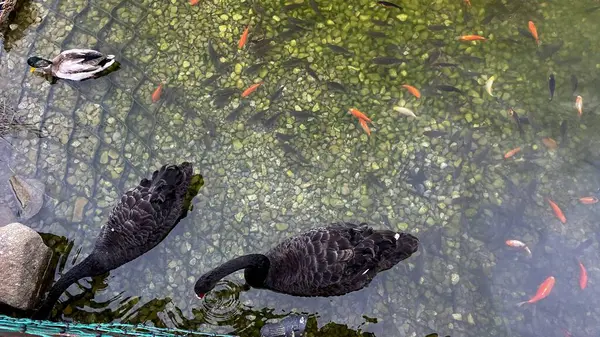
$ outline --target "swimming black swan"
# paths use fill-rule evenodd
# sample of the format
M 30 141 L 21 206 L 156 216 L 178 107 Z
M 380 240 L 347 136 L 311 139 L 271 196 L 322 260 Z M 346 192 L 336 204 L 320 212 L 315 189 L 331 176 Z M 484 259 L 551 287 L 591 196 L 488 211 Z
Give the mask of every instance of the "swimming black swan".
M 399 262 L 411 256 L 418 248 L 418 239 L 410 234 L 393 232 L 388 230 L 375 230 L 365 223 L 358 225 L 350 223 L 337 223 L 327 227 L 314 229 L 284 241 L 265 254 L 249 254 L 230 260 L 200 277 L 195 284 L 195 293 L 200 298 L 213 289 L 220 279 L 238 270 L 243 269 L 246 282 L 254 288 L 262 288 L 297 296 L 337 296 L 361 289 L 369 284 L 378 272 L 389 269 Z
M 112 210 L 107 223 L 101 227 L 100 233 L 96 240 L 93 250 L 82 262 L 75 266 L 64 275 L 54 284 L 44 302 L 35 313 L 33 318 L 44 319 L 48 317 L 53 306 L 63 292 L 72 284 L 81 278 L 101 275 L 139 257 L 159 244 L 186 214 L 189 206 L 188 191 L 197 193 L 198 188 L 194 191 L 189 187 L 193 176 L 193 169 L 191 164 L 185 162 L 180 165 L 166 165 L 153 173 L 151 180 L 143 178 L 138 186 L 126 192 Z

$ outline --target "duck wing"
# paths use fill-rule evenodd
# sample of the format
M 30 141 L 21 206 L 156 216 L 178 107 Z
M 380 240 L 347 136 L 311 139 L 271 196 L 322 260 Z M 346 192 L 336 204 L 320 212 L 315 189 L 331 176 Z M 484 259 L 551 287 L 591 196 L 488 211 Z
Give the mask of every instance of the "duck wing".
M 185 214 L 184 203 L 185 196 L 189 187 L 193 172 L 191 164 L 184 163 L 180 165 L 166 165 L 153 173 L 152 179 L 143 179 L 138 186 L 126 192 L 111 212 L 107 223 L 103 225 L 96 242 L 94 250 L 90 255 L 107 271 L 113 269 L 138 257 L 158 245 Z
M 267 254 L 271 263 L 269 273 L 264 283 L 267 287 L 277 291 L 300 296 L 331 296 L 340 295 L 360 289 L 367 285 L 378 272 L 390 268 L 400 261 L 408 257 L 417 250 L 418 240 L 410 234 L 400 233 L 389 231 L 377 231 L 366 224 L 339 223 L 313 230 L 299 236 L 286 240 Z
M 102 68 L 114 58 L 112 55 L 107 56 L 95 50 L 87 49 L 72 49 L 62 53 L 52 61 L 59 69 L 61 73 L 69 74 L 78 73 L 92 72 Z

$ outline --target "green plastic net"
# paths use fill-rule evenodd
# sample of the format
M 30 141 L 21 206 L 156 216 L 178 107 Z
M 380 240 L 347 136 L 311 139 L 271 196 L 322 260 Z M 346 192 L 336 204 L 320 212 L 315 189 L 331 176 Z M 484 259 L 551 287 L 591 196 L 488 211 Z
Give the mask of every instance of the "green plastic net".
M 122 323 L 85 324 L 62 322 L 39 321 L 21 318 L 16 318 L 0 315 L 0 336 L 4 337 L 13 336 L 68 337 L 119 337 L 123 336 L 162 337 L 191 336 L 234 337 L 230 335 L 197 332 L 173 328 L 167 329 L 142 325 L 120 324 Z

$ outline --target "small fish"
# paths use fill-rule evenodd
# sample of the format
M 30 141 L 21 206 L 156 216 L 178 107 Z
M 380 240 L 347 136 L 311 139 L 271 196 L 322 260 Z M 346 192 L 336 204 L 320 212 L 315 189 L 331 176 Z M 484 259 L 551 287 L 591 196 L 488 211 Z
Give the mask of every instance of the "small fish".
M 576 98 L 575 104 L 575 108 L 576 108 L 578 112 L 578 116 L 581 117 L 582 115 L 582 104 L 583 104 L 582 100 L 582 96 L 578 95 Z
M 527 301 L 521 302 L 516 305 L 521 306 L 525 304 L 532 304 L 537 302 L 543 299 L 548 296 L 551 292 L 553 287 L 555 284 L 555 279 L 553 276 L 549 276 L 542 284 L 541 283 L 536 293 L 532 298 Z
M 239 40 L 238 45 L 238 49 L 242 49 L 246 45 L 248 38 L 250 25 L 248 25 L 243 32 Z
M 154 103 L 158 102 L 162 94 L 163 88 L 163 84 L 161 83 L 155 90 L 151 96 L 152 102 Z
M 292 110 L 291 112 L 290 110 L 290 115 L 294 117 L 295 119 L 300 121 L 304 120 L 308 120 L 310 118 L 315 117 L 315 116 L 312 112 L 304 110 L 300 111 Z
M 326 44 L 326 45 L 329 49 L 335 53 L 343 55 L 350 56 L 354 55 L 354 53 L 343 47 L 331 44 Z
M 464 36 L 459 36 L 457 39 L 460 41 L 485 41 L 486 39 L 485 37 L 477 35 L 462 35 Z
M 431 130 L 429 131 L 424 131 L 423 134 L 424 135 L 431 138 L 439 138 L 446 135 L 448 133 L 443 131 L 437 130 Z
M 275 92 L 273 92 L 269 98 L 270 101 L 273 102 L 280 98 L 282 96 L 285 89 L 285 85 L 281 85 Z
M 292 140 L 295 136 L 293 135 L 285 134 L 277 132 L 276 134 L 275 132 L 275 137 L 281 141 L 285 142 L 288 141 Z
M 294 155 L 299 161 L 305 164 L 309 163 L 308 162 L 308 160 L 303 156 L 301 154 L 298 150 L 294 148 L 290 145 L 286 143 L 280 143 L 281 146 L 286 153 Z
M 208 42 L 208 49 L 209 57 L 214 66 L 217 70 L 221 69 L 221 65 L 220 56 L 217 52 L 214 47 L 211 39 L 209 39 Z
M 327 87 L 330 91 L 345 93 L 347 92 L 346 89 L 341 83 L 333 81 L 330 81 L 326 83 Z
M 308 63 L 306 64 L 305 65 L 305 70 L 309 76 L 310 76 L 314 79 L 318 81 L 319 80 L 318 75 L 310 66 Z
M 371 132 L 369 127 L 366 121 L 362 119 L 359 119 L 359 122 L 362 128 L 367 134 L 369 137 L 371 134 Z
M 506 240 L 506 245 L 517 248 L 522 248 L 526 251 L 529 256 L 533 255 L 532 254 L 531 250 L 527 247 L 527 245 L 522 242 L 518 240 Z
M 268 108 L 267 108 L 256 113 L 251 117 L 247 120 L 247 123 L 252 124 L 256 124 L 263 120 L 269 110 Z
M 504 159 L 508 159 L 512 157 L 516 154 L 521 151 L 521 148 L 519 147 L 513 148 L 515 149 L 510 150 L 504 154 Z
M 198 4 L 199 2 L 199 0 L 190 0 L 189 2 L 191 6 L 194 6 Z
M 512 117 L 515 122 L 516 123 L 521 136 L 522 138 L 524 135 L 524 130 L 522 126 L 522 119 L 513 108 L 509 108 L 508 113 L 510 117 Z
M 381 57 L 376 57 L 371 60 L 372 63 L 378 65 L 391 65 L 400 64 L 406 61 L 406 60 L 395 58 L 397 57 L 390 57 L 385 56 Z
M 442 54 L 441 51 L 437 50 L 434 51 L 428 54 L 429 55 L 426 61 L 424 62 L 427 64 L 431 64 L 435 62 L 441 55 Z
M 262 63 L 257 63 L 252 65 L 244 70 L 244 73 L 248 75 L 252 75 L 259 71 L 259 70 L 267 64 L 266 62 L 260 62 Z
M 410 117 L 417 118 L 413 111 L 407 108 L 398 106 L 394 106 L 396 107 L 393 107 L 393 110 L 403 115 Z
M 493 75 L 486 81 L 485 88 L 486 92 L 491 96 L 494 97 L 494 95 L 492 93 L 492 86 L 494 82 L 495 78 L 495 76 Z
M 465 56 L 461 56 L 459 59 L 465 62 L 472 62 L 479 63 L 483 63 L 486 61 L 482 58 L 470 55 L 463 55 Z
M 282 66 L 285 68 L 295 68 L 305 64 L 305 60 L 303 59 L 293 57 L 282 63 Z
M 452 92 L 456 92 L 462 94 L 464 94 L 465 93 L 461 90 L 453 86 L 447 85 L 436 85 L 435 88 L 441 91 Z
M 549 97 L 549 101 L 552 101 L 554 95 L 555 89 L 555 84 L 556 86 L 554 74 L 552 74 L 549 76 L 548 83 L 550 96 Z
M 384 7 L 389 8 L 393 8 L 402 9 L 402 7 L 398 5 L 391 2 L 385 1 L 377 1 L 378 4 Z
M 386 38 L 388 37 L 385 33 L 377 31 L 368 31 L 366 34 L 371 37 L 374 38 Z
M 213 95 L 214 98 L 213 103 L 214 103 L 216 107 L 221 108 L 225 107 L 231 97 L 232 96 L 238 92 L 238 90 L 234 88 L 226 88 L 224 89 L 220 89 L 215 91 Z
M 352 114 L 352 115 L 360 120 L 364 120 L 364 121 L 372 123 L 372 121 L 370 118 L 360 111 L 354 108 L 350 108 L 348 111 L 348 114 Z
M 282 110 L 271 117 L 265 121 L 263 123 L 264 126 L 269 129 L 272 128 L 275 124 L 277 120 L 284 112 L 283 110 Z
M 540 43 L 540 42 L 538 34 L 537 29 L 533 21 L 529 21 L 528 23 L 528 27 L 532 37 L 535 39 L 537 45 L 541 44 Z
M 282 11 L 284 12 L 288 12 L 299 8 L 304 7 L 304 3 L 291 3 L 293 4 L 289 4 L 282 7 Z
M 561 147 L 567 145 L 568 143 L 567 132 L 568 128 L 567 121 L 565 120 L 563 120 L 560 125 L 561 143 Z
M 555 150 L 558 146 L 557 142 L 553 139 L 549 137 L 545 137 L 541 139 L 543 143 L 548 149 L 553 150 Z
M 375 25 L 383 27 L 387 27 L 392 26 L 386 21 L 376 19 L 372 19 L 371 22 Z
M 221 74 L 216 74 L 208 78 L 201 82 L 202 87 L 203 86 L 207 86 L 210 85 L 215 82 L 219 77 L 220 79 Z
M 564 214 L 557 204 L 553 201 L 551 199 L 547 198 L 547 200 L 551 207 L 556 217 L 564 224 L 567 222 L 566 218 Z
M 323 17 L 323 15 L 316 1 L 317 0 L 309 0 L 309 4 L 310 6 L 315 12 L 318 16 Z
M 472 6 L 470 0 L 464 0 L 463 2 L 469 7 L 471 7 Z
M 574 96 L 578 86 L 578 80 L 576 76 L 575 75 L 571 75 L 572 93 Z
M 311 25 L 311 22 L 293 17 L 289 17 L 287 18 L 290 23 L 299 26 L 307 26 Z
M 421 97 L 421 93 L 420 92 L 416 87 L 406 84 L 402 85 L 402 87 L 406 89 L 413 95 L 417 98 L 419 98 Z
M 547 46 L 543 46 L 535 53 L 543 60 L 544 60 L 550 57 L 560 50 L 564 44 L 563 40 L 558 42 L 553 44 L 545 45 Z
M 232 111 L 229 115 L 226 116 L 226 121 L 231 122 L 232 122 L 238 119 L 238 118 L 241 114 L 245 105 L 241 103 L 238 107 L 233 110 Z
M 439 62 L 434 64 L 433 63 L 432 67 L 440 67 L 438 68 L 447 67 L 458 67 L 458 64 L 446 62 Z
M 598 203 L 599 199 L 598 198 L 593 196 L 588 196 L 590 197 L 583 197 L 579 198 L 580 203 L 588 205 L 593 204 L 594 204 Z
M 588 277 L 586 269 L 583 264 L 579 261 L 578 262 L 580 270 L 579 284 L 581 290 L 584 290 L 587 286 Z
M 257 90 L 264 82 L 260 81 L 262 82 L 260 82 L 253 84 L 245 90 L 242 92 L 241 97 L 244 98 L 248 96 Z

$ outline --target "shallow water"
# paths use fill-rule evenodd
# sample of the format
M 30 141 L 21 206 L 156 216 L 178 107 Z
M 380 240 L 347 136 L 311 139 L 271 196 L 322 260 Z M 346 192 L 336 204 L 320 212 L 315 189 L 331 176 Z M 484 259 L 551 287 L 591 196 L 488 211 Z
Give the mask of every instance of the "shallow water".
M 581 205 L 577 199 L 597 192 L 600 172 L 583 160 L 600 158 L 598 149 L 599 21 L 598 1 L 561 2 L 473 1 L 470 8 L 461 1 L 403 1 L 403 10 L 378 6 L 374 1 L 320 1 L 318 15 L 309 3 L 285 12 L 286 1 L 204 1 L 192 8 L 187 1 L 50 0 L 25 2 L 18 15 L 18 28 L 7 35 L 0 58 L 2 93 L 13 100 L 20 116 L 44 130 L 46 137 L 10 136 L 10 155 L 3 158 L 0 176 L 16 173 L 46 182 L 46 203 L 42 213 L 26 223 L 38 231 L 67 237 L 72 246 L 59 245 L 65 257 L 59 265 L 66 270 L 90 251 L 97 232 L 119 195 L 164 163 L 191 161 L 206 180 L 192 211 L 159 246 L 141 258 L 110 273 L 109 277 L 83 281 L 69 289 L 55 317 L 86 322 L 120 321 L 255 336 L 265 320 L 300 311 L 311 316 L 309 331 L 318 336 L 355 336 L 361 331 L 380 336 L 421 336 L 434 331 L 455 336 L 562 336 L 564 328 L 575 336 L 600 335 L 597 205 Z M 339 220 L 368 222 L 379 228 L 409 231 L 421 238 L 421 252 L 378 276 L 368 288 L 337 298 L 299 298 L 258 290 L 239 292 L 242 274 L 233 275 L 203 301 L 195 299 L 192 288 L 198 275 L 239 254 L 263 252 L 285 238 L 319 225 Z M 100 79 L 78 83 L 61 81 L 53 85 L 27 71 L 26 58 L 33 55 L 50 57 L 68 48 L 93 48 L 116 55 L 122 69 Z M 557 285 L 545 300 L 518 308 L 516 304 L 533 296 L 542 280 L 553 275 Z M 354 106 L 373 119 L 372 135 L 368 138 L 355 119 L 345 113 Z M 240 103 L 239 93 L 257 81 L 264 81 L 238 116 L 230 114 Z M 523 136 L 507 114 L 509 106 L 530 119 Z M 208 39 L 229 66 L 216 69 L 208 54 Z M 564 226 L 555 218 L 545 198 L 557 201 L 568 219 Z M 215 90 L 236 88 L 233 98 L 215 107 Z M 532 257 L 503 243 L 508 239 L 520 239 L 532 249 Z M 578 260 L 586 265 L 590 280 L 587 289 L 580 291 Z M 371 60 L 384 55 L 408 61 L 390 66 L 374 65 Z M 243 50 L 237 51 L 238 38 L 249 23 L 251 43 Z M 525 34 L 529 19 L 537 24 L 541 45 Z M 480 34 L 489 39 L 482 42 L 458 42 L 457 35 Z M 151 102 L 151 94 L 162 81 L 167 89 L 158 103 Z M 406 83 L 420 88 L 423 96 L 418 100 L 400 86 Z M 584 113 L 580 119 L 574 107 L 575 94 L 584 97 Z M 414 111 L 418 119 L 404 117 L 392 109 L 401 105 Z M 549 102 L 548 75 L 556 75 L 556 94 Z M 264 110 L 264 121 L 282 111 L 286 112 L 267 125 L 252 117 Z M 556 150 L 546 149 L 541 137 L 552 137 L 560 144 Z M 486 80 L 495 76 L 492 98 L 484 90 Z M 437 85 L 453 85 L 463 93 L 434 90 Z M 302 29 L 288 26 L 289 17 L 304 20 Z M 336 54 L 326 44 L 342 46 L 352 53 Z M 263 61 L 265 65 L 249 76 L 244 69 Z M 283 84 L 283 96 L 271 103 L 269 97 Z M 522 152 L 504 160 L 504 153 L 520 145 Z M 313 112 L 311 117 L 292 116 L 290 110 Z M 315 79 L 296 58 L 301 58 L 319 78 Z M 277 139 L 277 132 L 294 137 L 285 142 Z M 560 123 L 567 121 L 566 137 L 561 137 Z M 571 75 L 578 77 L 578 87 L 573 93 Z M 269 51 L 260 40 L 272 38 Z M 209 84 L 204 81 L 219 73 L 220 77 Z M 445 131 L 432 138 L 429 130 Z M 337 91 L 328 81 L 343 84 Z M 579 246 L 590 238 L 591 247 Z

